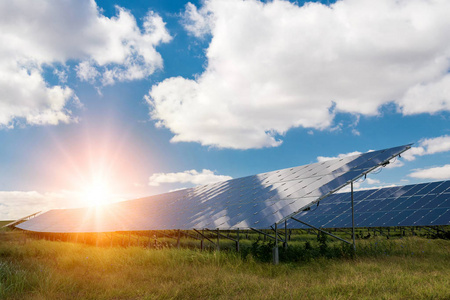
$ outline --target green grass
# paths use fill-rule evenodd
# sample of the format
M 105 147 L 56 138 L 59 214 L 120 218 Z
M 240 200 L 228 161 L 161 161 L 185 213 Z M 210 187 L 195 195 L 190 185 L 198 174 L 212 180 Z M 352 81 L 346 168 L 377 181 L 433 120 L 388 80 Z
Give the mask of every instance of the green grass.
M 13 221 L 0 221 L 0 232 L 3 231 L 9 230 L 7 229 L 9 228 L 2 228 L 3 226 L 12 222 Z
M 317 256 L 297 262 L 284 262 L 277 266 L 262 262 L 250 253 L 244 257 L 232 251 L 200 251 L 196 249 L 178 249 L 174 248 L 146 249 L 142 247 L 98 247 L 78 243 L 28 239 L 19 231 L 0 232 L 0 298 L 5 299 L 171 299 L 175 298 L 192 299 L 302 299 L 306 298 L 319 299 L 329 298 L 338 299 L 450 299 L 450 241 L 417 237 L 390 239 L 378 237 L 357 241 L 358 251 L 356 258 L 329 258 Z M 340 247 L 339 243 L 330 242 L 330 247 Z M 314 250 L 317 242 L 312 237 L 311 242 Z M 297 240 L 299 247 L 305 243 Z

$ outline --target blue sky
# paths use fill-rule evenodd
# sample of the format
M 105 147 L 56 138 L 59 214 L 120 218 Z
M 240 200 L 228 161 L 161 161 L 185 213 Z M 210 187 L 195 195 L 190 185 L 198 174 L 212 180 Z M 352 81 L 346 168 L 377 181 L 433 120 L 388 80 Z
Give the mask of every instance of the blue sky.
M 174 1 L 34 1 L 30 4 L 11 0 L 0 3 L 0 210 L 0 219 L 13 219 L 42 210 L 90 205 L 100 196 L 106 202 L 130 199 L 211 182 L 316 162 L 326 158 L 413 143 L 413 149 L 402 158 L 357 186 L 364 188 L 450 179 L 450 26 L 448 1 L 340 1 L 330 4 L 277 1 L 213 1 L 196 2 Z

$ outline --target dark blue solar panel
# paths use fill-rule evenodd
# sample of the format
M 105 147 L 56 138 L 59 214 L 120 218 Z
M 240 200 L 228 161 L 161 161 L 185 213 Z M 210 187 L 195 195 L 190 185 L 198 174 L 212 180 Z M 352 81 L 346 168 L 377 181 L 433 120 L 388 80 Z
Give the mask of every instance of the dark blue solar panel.
M 405 186 L 359 191 L 354 193 L 355 222 L 357 227 L 414 226 L 450 225 L 450 193 L 445 193 L 447 190 L 450 192 L 450 181 L 443 181 Z M 327 228 L 340 228 L 351 227 L 351 193 L 341 193 L 322 200 L 326 204 L 316 210 L 306 211 L 298 218 L 315 226 Z M 293 228 L 300 226 L 294 222 L 290 221 L 289 226 Z M 301 228 L 307 228 L 302 225 Z
M 440 194 L 438 195 L 437 195 L 428 203 L 423 207 L 426 208 L 434 208 L 445 202 L 445 200 L 449 198 L 449 196 L 445 194 Z
M 359 213 L 355 215 L 355 224 L 361 224 L 361 227 L 367 227 L 363 225 L 365 220 L 372 214 L 370 213 Z M 351 218 L 351 215 L 347 216 L 350 218 Z
M 415 194 L 418 195 L 423 195 L 430 194 L 431 192 L 435 187 L 434 185 L 428 184 L 429 185 L 424 185 L 422 189 L 421 189 Z
M 450 189 L 450 181 L 445 181 L 445 182 L 437 188 L 437 189 L 441 190 L 437 193 L 442 192 L 448 192 Z
M 438 218 L 434 220 L 434 225 L 439 225 L 443 223 L 444 223 L 450 219 L 450 208 L 447 208 L 447 210 L 443 209 L 438 211 L 441 213 L 442 213 Z
M 365 221 L 368 225 L 367 226 L 369 227 L 376 226 L 375 224 L 380 218 L 386 214 L 386 212 L 375 212 L 371 214 Z
M 430 222 L 431 224 L 429 225 L 442 225 L 437 222 L 437 220 L 439 220 L 441 216 L 445 214 L 448 210 L 448 208 L 438 208 L 431 212 L 434 218 L 434 220 Z
M 354 200 L 363 200 L 371 194 L 375 193 L 374 192 L 374 190 L 366 190 L 364 191 L 358 191 L 354 193 Z
M 334 194 L 329 196 L 331 197 L 328 197 L 322 200 L 321 203 L 338 202 L 343 201 L 347 199 L 347 195 L 344 193 L 340 193 L 342 194 Z
M 379 194 L 376 195 L 372 195 L 371 198 L 380 198 L 378 199 L 386 198 L 391 196 L 392 192 L 390 189 L 381 189 Z
M 390 211 L 385 208 L 389 206 L 390 206 L 392 202 L 386 199 L 381 199 L 383 200 L 367 201 L 371 204 L 372 202 L 375 203 L 373 210 L 371 208 L 369 204 L 368 208 L 368 211 Z
M 438 187 L 443 183 L 441 182 L 433 182 L 429 184 L 427 188 L 429 188 L 429 192 L 425 194 L 436 193 L 435 190 Z
M 434 197 L 434 195 L 426 195 L 424 196 L 413 196 L 408 200 L 408 204 L 407 209 L 412 209 L 417 210 L 422 208 L 431 201 Z
M 385 190 L 383 189 L 379 189 L 377 190 L 371 194 L 370 195 L 368 198 L 373 199 L 380 199 L 380 196 L 385 193 Z
M 424 186 L 420 184 L 414 186 L 402 195 L 403 196 L 411 196 L 415 194 L 421 190 L 422 190 Z
M 397 207 L 409 198 L 407 197 L 400 197 L 396 198 L 389 198 L 388 203 L 384 209 L 387 211 L 392 211 L 390 210 L 398 209 Z
M 369 201 L 355 201 L 354 203 L 355 209 L 356 209 L 361 212 L 367 211 L 366 210 L 366 208 L 369 203 Z M 352 205 L 350 203 L 346 204 L 348 206 Z
M 414 226 L 430 226 L 430 225 L 433 221 L 437 219 L 438 216 L 433 212 L 429 211 L 426 211 L 422 213 L 422 217 L 421 215 L 414 223 Z M 421 211 L 420 209 L 419 211 Z
M 338 219 L 336 223 L 338 225 L 335 227 L 343 228 L 347 227 L 351 227 L 351 218 L 345 217 L 347 216 L 342 216 L 342 217 Z
M 439 208 L 450 208 L 450 197 L 447 197 L 443 202 L 438 205 Z

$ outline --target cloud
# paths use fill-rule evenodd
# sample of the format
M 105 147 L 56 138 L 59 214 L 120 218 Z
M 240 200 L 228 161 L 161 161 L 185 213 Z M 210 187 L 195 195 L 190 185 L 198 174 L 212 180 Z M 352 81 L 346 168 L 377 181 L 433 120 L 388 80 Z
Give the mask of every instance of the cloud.
M 77 77 L 82 81 L 95 82 L 95 80 L 100 74 L 98 70 L 94 66 L 93 67 L 89 61 L 83 61 L 76 66 L 75 69 L 77 73 Z
M 356 151 L 352 152 L 343 154 L 338 154 L 337 156 L 333 157 L 318 156 L 317 159 L 318 162 L 322 162 L 334 159 L 347 157 L 349 156 L 358 155 L 362 154 L 362 152 Z M 368 152 L 372 151 L 374 150 L 371 150 Z
M 389 161 L 389 164 L 385 165 L 384 168 L 389 169 L 397 168 L 402 167 L 406 164 L 405 163 L 397 157 L 395 157 Z
M 116 81 L 126 81 L 144 78 L 163 66 L 162 58 L 155 48 L 158 44 L 168 42 L 171 38 L 161 17 L 150 10 L 144 19 L 143 28 L 139 28 L 132 14 L 123 8 L 117 7 L 117 15 L 111 18 L 104 17 L 94 1 L 85 0 L 77 1 L 40 0 L 31 2 L 6 0 L 0 2 L 0 88 L 0 127 L 12 127 L 18 121 L 33 125 L 67 123 L 76 121 L 70 108 L 79 102 L 72 88 L 66 85 L 68 77 L 66 63 L 77 64 L 75 70 L 79 79 L 83 81 L 98 82 L 104 85 L 112 84 Z M 51 69 L 59 80 L 58 84 L 52 86 L 43 76 L 45 69 Z
M 174 134 L 172 142 L 196 142 L 221 148 L 247 149 L 280 146 L 283 136 L 290 128 L 301 127 L 322 130 L 332 128 L 336 112 L 374 116 L 382 105 L 394 102 L 402 114 L 434 113 L 450 109 L 449 71 L 450 67 L 450 41 L 447 37 L 450 30 L 450 2 L 441 0 L 432 1 L 344 0 L 328 6 L 318 3 L 307 3 L 301 6 L 285 1 L 269 1 L 265 3 L 254 0 L 241 0 L 219 1 L 209 0 L 198 8 L 191 4 L 187 4 L 184 19 L 185 28 L 195 36 L 210 35 L 211 40 L 206 51 L 207 63 L 204 72 L 193 79 L 178 77 L 169 78 L 153 86 L 146 98 L 150 108 L 150 114 L 157 126 L 167 128 Z M 357 128 L 352 128 L 354 134 L 358 134 Z
M 222 181 L 230 180 L 232 177 L 224 175 L 216 175 L 215 172 L 204 168 L 201 172 L 194 170 L 188 170 L 183 172 L 173 173 L 156 173 L 149 177 L 149 186 L 158 186 L 163 183 L 191 183 L 197 185 L 202 185 Z
M 185 12 L 183 16 L 182 22 L 185 29 L 191 34 L 199 38 L 203 37 L 211 32 L 210 24 L 212 24 L 213 20 L 211 20 L 211 14 L 208 12 L 206 6 L 199 12 L 196 7 L 196 6 L 191 3 L 187 3 Z
M 24 217 L 31 214 L 42 210 L 42 206 L 38 202 L 43 200 L 43 196 L 36 192 L 5 192 L 1 191 L 0 194 L 0 220 L 15 220 L 19 218 Z
M 415 160 L 417 156 L 429 155 L 437 153 L 446 152 L 450 151 L 450 136 L 448 135 L 438 137 L 434 138 L 430 138 L 420 139 L 418 147 L 411 147 L 411 149 L 402 154 L 403 158 L 409 161 Z
M 31 69 L 27 70 L 18 66 L 14 63 L 3 61 L 7 59 L 2 57 L 0 53 L 0 127 L 14 127 L 13 120 L 20 117 L 26 123 L 33 125 L 53 124 L 73 122 L 77 120 L 71 116 L 71 110 L 66 107 L 69 101 L 75 97 L 73 90 L 68 87 L 58 86 L 49 87 L 38 69 Z
M 377 189 L 393 187 L 397 186 L 399 185 L 394 184 L 390 184 L 382 183 L 379 181 L 380 180 L 367 178 L 363 181 L 358 181 L 354 182 L 354 191 L 358 191 L 367 190 Z M 339 193 L 346 193 L 351 192 L 351 187 L 349 184 L 337 192 Z
M 368 185 L 370 185 L 379 184 L 380 182 L 379 180 L 375 179 L 367 178 L 366 181 Z
M 399 100 L 398 103 L 402 111 L 405 115 L 411 115 L 425 112 L 432 113 L 436 113 L 440 111 L 446 111 L 450 110 L 450 76 L 448 73 L 446 76 L 440 77 L 434 81 L 424 83 L 420 83 L 409 89 L 404 96 L 404 97 Z
M 439 167 L 435 167 L 422 169 L 418 169 L 408 175 L 410 177 L 424 179 L 430 179 L 445 180 L 450 179 L 450 164 L 449 164 Z
M 396 187 L 399 185 L 393 184 L 382 184 L 384 185 L 372 186 L 367 187 L 363 187 L 356 189 L 355 190 L 355 191 L 372 190 L 380 189 L 385 188 L 389 188 Z

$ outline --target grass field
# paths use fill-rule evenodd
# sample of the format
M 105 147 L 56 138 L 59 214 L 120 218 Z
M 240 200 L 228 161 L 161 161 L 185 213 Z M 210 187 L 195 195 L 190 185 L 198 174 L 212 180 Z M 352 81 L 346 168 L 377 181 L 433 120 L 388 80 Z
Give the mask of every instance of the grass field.
M 214 299 L 326 299 L 450 299 L 450 241 L 446 240 L 411 237 L 388 239 L 379 236 L 357 241 L 358 251 L 355 258 L 344 255 L 332 258 L 316 255 L 297 262 L 283 262 L 277 266 L 263 262 L 243 247 L 244 255 L 231 251 L 200 251 L 196 249 L 178 249 L 174 248 L 148 249 L 142 247 L 98 247 L 78 243 L 42 240 L 28 238 L 20 231 L 4 231 L 0 231 L 0 298 L 5 299 Z M 319 243 L 312 238 L 310 242 L 313 249 L 319 249 Z M 340 244 L 329 241 L 329 247 L 341 248 Z

